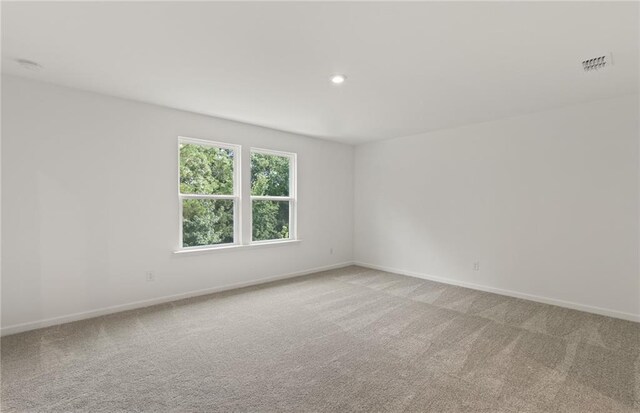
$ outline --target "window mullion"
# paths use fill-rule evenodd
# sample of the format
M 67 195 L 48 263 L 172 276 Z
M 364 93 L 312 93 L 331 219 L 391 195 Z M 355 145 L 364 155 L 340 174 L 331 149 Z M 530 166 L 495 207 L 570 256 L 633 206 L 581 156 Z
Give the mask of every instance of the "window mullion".
M 251 196 L 251 199 L 254 200 L 276 201 L 290 201 L 294 199 L 293 197 L 273 196 Z
M 179 194 L 179 196 L 183 199 L 219 199 L 234 200 L 239 197 L 235 195 L 225 195 L 205 194 Z
M 242 245 L 250 245 L 252 238 L 252 217 L 251 182 L 251 153 L 249 147 L 243 146 L 241 149 L 241 163 L 239 166 L 239 172 L 241 177 L 239 181 L 240 197 L 240 230 L 241 234 L 240 241 Z

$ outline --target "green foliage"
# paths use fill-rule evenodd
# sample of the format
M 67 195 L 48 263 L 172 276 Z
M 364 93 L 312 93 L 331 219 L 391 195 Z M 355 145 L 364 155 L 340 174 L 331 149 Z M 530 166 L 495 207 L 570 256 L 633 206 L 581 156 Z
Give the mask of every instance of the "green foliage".
M 277 201 L 255 200 L 252 205 L 253 227 L 253 240 L 257 241 L 261 240 L 280 239 L 284 239 L 289 238 L 289 201 Z
M 229 149 L 212 147 L 193 144 L 180 144 L 180 192 L 184 194 L 233 195 L 233 151 Z M 187 247 L 230 243 L 234 242 L 233 205 L 233 200 L 191 199 L 184 199 L 183 204 L 183 246 Z
M 289 158 L 281 156 L 258 153 L 251 153 L 251 195 L 256 196 L 289 196 Z
M 200 194 L 233 195 L 233 150 L 229 149 L 212 147 L 193 144 L 180 144 L 180 191 L 184 194 Z
M 233 200 L 193 199 L 185 199 L 183 202 L 183 246 L 186 247 L 210 245 L 225 243 L 233 243 L 234 239 L 233 208 Z
M 289 181 L 290 161 L 288 157 L 259 153 L 251 153 L 251 192 L 253 196 L 289 196 Z M 289 238 L 289 201 L 277 201 L 255 200 L 252 206 L 253 227 L 252 231 L 254 240 L 264 240 Z
M 180 193 L 185 194 L 212 195 L 233 195 L 233 150 L 186 143 L 180 145 Z M 211 245 L 234 242 L 234 205 L 232 200 L 193 199 L 184 199 L 183 204 L 183 247 Z M 280 156 L 257 153 L 251 153 L 251 193 L 255 196 L 289 196 L 289 158 Z M 253 220 L 253 240 L 283 239 L 289 237 L 289 201 L 265 201 L 254 201 L 252 206 Z

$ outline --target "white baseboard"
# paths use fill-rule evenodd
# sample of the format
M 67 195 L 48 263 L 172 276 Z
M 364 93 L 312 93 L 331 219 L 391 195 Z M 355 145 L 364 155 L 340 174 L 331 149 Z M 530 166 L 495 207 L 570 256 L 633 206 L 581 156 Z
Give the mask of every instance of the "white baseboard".
M 0 328 L 0 336 L 4 336 L 32 330 L 100 316 L 155 305 L 187 298 L 258 285 L 328 270 L 341 268 L 351 265 L 357 265 L 362 267 L 394 273 L 487 292 L 578 310 L 631 321 L 640 322 L 640 315 L 601 308 L 567 301 L 544 297 L 508 290 L 476 284 L 395 268 L 360 262 L 344 262 L 336 264 L 285 274 L 217 287 L 193 291 L 113 306 L 30 322 L 12 325 Z
M 279 275 L 238 283 L 223 286 L 204 289 L 150 299 L 112 306 L 61 316 L 30 322 L 0 327 L 0 337 L 27 331 L 96 317 L 129 310 L 136 309 L 178 300 L 193 297 L 252 286 L 258 285 L 280 280 L 306 275 L 318 272 L 341 268 L 354 264 L 352 262 L 341 263 L 299 271 L 291 273 Z
M 622 319 L 631 321 L 640 322 L 640 315 L 613 310 L 567 301 L 508 290 L 440 277 L 426 274 L 367 263 L 356 261 L 352 264 L 367 268 L 409 276 L 462 287 L 528 300 L 591 313 Z

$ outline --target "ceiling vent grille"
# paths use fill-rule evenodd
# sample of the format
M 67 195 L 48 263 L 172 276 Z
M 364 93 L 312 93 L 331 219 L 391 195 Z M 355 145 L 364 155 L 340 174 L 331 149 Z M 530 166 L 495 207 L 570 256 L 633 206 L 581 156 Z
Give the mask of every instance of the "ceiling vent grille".
M 584 60 L 582 60 L 582 65 L 584 72 L 601 71 L 608 68 L 612 65 L 612 60 L 610 54 L 604 54 L 599 56 L 598 56 Z

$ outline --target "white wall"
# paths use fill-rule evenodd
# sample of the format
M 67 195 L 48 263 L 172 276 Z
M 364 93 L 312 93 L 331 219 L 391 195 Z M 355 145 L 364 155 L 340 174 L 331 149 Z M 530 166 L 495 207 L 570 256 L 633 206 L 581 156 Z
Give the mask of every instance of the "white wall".
M 449 282 L 509 293 L 632 319 L 638 319 L 640 304 L 638 224 L 638 133 L 638 95 L 633 95 L 524 116 L 364 145 L 356 148 L 355 183 L 355 261 L 370 265 L 423 276 L 441 277 Z M 480 261 L 480 271 L 472 271 L 474 261 Z
M 95 310 L 199 290 L 227 286 L 344 263 L 352 260 L 353 208 L 353 147 L 247 125 L 11 77 L 3 77 L 2 102 L 2 246 L 2 326 L 5 333 L 84 316 Z M 178 242 L 177 164 L 177 139 L 179 135 L 298 153 L 298 233 L 301 243 L 293 245 L 177 256 L 173 254 Z M 145 282 L 145 270 L 156 271 L 156 282 Z
M 353 259 L 361 263 L 416 275 L 440 277 L 449 282 L 526 296 L 632 319 L 640 314 L 638 134 L 638 96 L 629 96 L 519 117 L 364 145 L 355 149 L 355 185 L 352 147 L 267 129 L 11 77 L 2 76 L 2 332 L 7 333 L 96 314 L 101 310 L 196 291 L 220 288 L 349 262 Z M 182 135 L 299 153 L 299 244 L 274 247 L 176 256 L 178 218 L 177 214 L 176 137 Z M 145 282 L 144 272 L 155 270 L 157 281 Z M 473 261 L 480 261 L 481 271 L 472 271 Z

